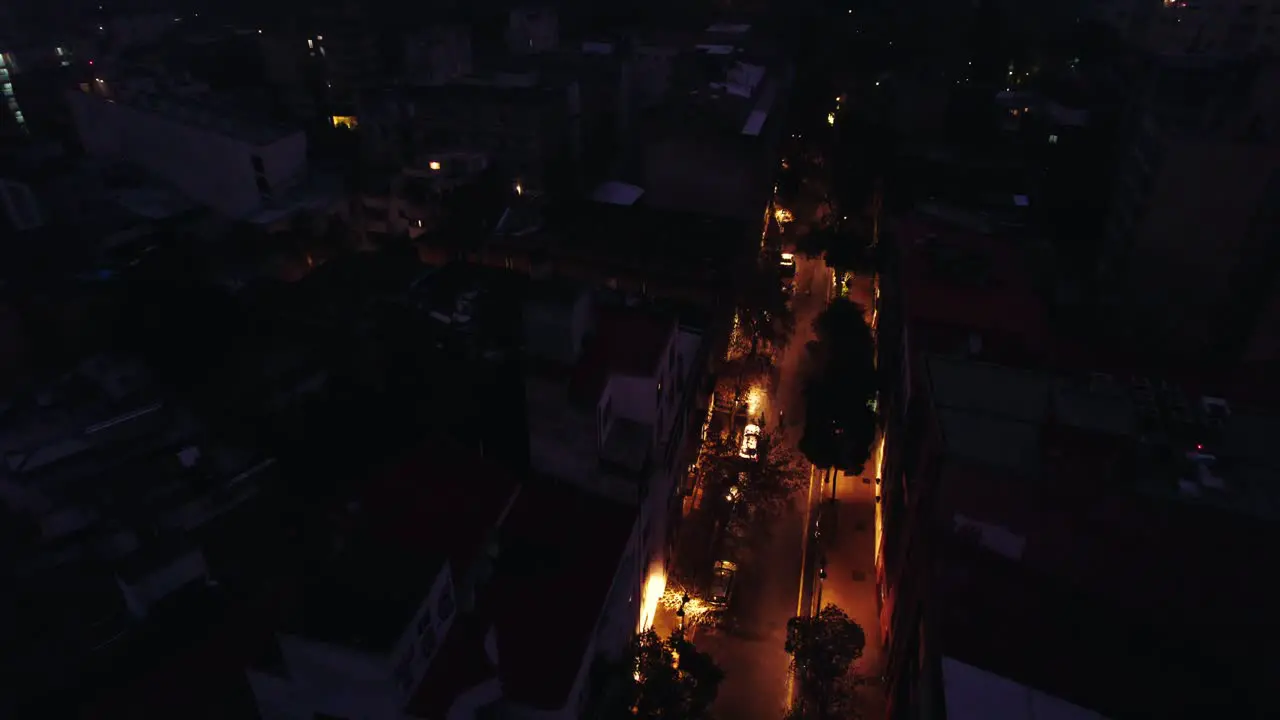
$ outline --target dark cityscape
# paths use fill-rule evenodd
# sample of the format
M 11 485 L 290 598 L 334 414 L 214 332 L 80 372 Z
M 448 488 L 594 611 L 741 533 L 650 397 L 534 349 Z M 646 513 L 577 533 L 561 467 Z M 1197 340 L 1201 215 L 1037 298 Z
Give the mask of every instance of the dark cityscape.
M 1280 418 L 1280 0 L 791 0 L 472 0 L 0 0 L 0 720 L 1128 720 L 1280 718 L 1280 592 L 1260 576 L 1280 544 Z

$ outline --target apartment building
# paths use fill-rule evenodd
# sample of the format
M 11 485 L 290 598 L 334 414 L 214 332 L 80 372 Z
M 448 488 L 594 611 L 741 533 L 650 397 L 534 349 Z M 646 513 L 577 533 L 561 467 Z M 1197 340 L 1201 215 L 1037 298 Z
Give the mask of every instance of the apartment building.
M 440 156 L 448 154 L 484 155 L 501 171 L 513 193 L 541 194 L 555 183 L 559 163 L 568 162 L 573 144 L 570 119 L 579 112 L 578 85 L 573 79 L 542 76 L 534 70 L 460 79 L 441 85 L 406 86 L 370 91 L 362 95 L 359 111 L 362 136 L 367 141 L 365 163 L 373 167 L 414 167 L 421 171 L 432 169 L 432 163 L 442 164 Z
M 1260 689 L 1275 663 L 1253 661 L 1245 648 L 1274 632 L 1264 617 L 1271 591 L 1256 592 L 1248 550 L 1275 542 L 1275 497 L 1269 481 L 1274 464 L 1258 440 L 1275 421 L 1268 411 L 1244 410 L 1189 386 L 1145 376 L 1063 375 L 957 358 L 926 356 L 922 373 L 926 397 L 906 431 L 914 448 L 900 475 L 883 480 L 887 519 L 882 628 L 888 640 L 891 717 L 952 717 L 963 708 L 986 716 L 1018 698 L 1021 707 L 1058 708 L 1069 717 L 1125 717 L 1140 713 L 1174 715 L 1198 711 L 1266 715 L 1275 702 Z M 1215 632 L 1189 638 L 1185 625 L 1207 615 L 1215 618 Z M 1185 689 L 1172 698 L 1165 690 L 1173 684 Z
M 1269 713 L 1271 699 L 1257 691 L 1274 665 L 1244 660 L 1257 632 L 1271 633 L 1264 609 L 1275 600 L 1251 590 L 1251 559 L 1237 550 L 1275 543 L 1276 498 L 1270 480 L 1275 467 L 1261 442 L 1275 414 L 1224 399 L 1221 386 L 1251 398 L 1257 376 L 1205 379 L 1174 363 L 1161 370 L 1115 349 L 1090 348 L 1053 331 L 1013 241 L 917 217 L 898 225 L 899 250 L 883 280 L 878 311 L 880 366 L 889 378 L 880 397 L 886 424 L 878 461 L 877 572 L 891 717 L 992 716 L 1017 706 L 1026 718 L 1051 712 L 1074 718 L 1179 715 L 1200 710 L 1245 716 Z M 1220 620 L 1213 633 L 1188 638 L 1182 628 L 1207 614 Z M 1172 699 L 1164 689 L 1175 684 L 1188 689 Z
M 1157 54 L 1183 54 L 1215 56 L 1274 53 L 1280 46 L 1280 5 L 1272 0 L 1232 0 L 1228 2 L 1205 2 L 1201 0 L 1162 0 L 1148 3 L 1126 2 L 1121 0 L 1108 14 L 1132 41 L 1149 52 Z
M 1237 360 L 1245 338 L 1251 331 L 1280 266 L 1271 241 L 1280 221 L 1273 210 L 1280 187 L 1280 145 L 1275 136 L 1280 107 L 1276 68 L 1271 62 L 1220 63 L 1186 56 L 1163 59 L 1149 74 L 1133 117 L 1135 138 L 1122 155 L 1104 242 L 1102 266 L 1104 292 L 1129 331 L 1162 350 L 1195 360 L 1228 363 Z
M 638 612 L 633 620 L 636 627 L 646 627 L 663 587 L 687 467 L 692 460 L 690 422 L 705 361 L 701 332 L 680 325 L 674 316 L 638 307 L 594 307 L 589 293 L 548 288 L 526 306 L 527 347 L 531 355 L 526 380 L 531 466 L 536 476 L 637 508 L 637 565 L 630 581 L 648 616 Z
M 448 440 L 427 440 L 321 518 L 310 534 L 323 540 L 307 550 L 308 561 L 299 574 L 299 604 L 278 634 L 279 660 L 271 666 L 252 666 L 247 672 L 262 718 L 312 716 L 406 718 L 482 718 L 495 711 L 511 717 L 577 718 L 588 699 L 590 671 L 598 657 L 621 658 L 634 629 L 635 509 L 570 487 L 519 482 L 487 460 Z
M 77 131 L 86 153 L 98 159 L 139 167 L 204 206 L 231 218 L 248 219 L 294 201 L 294 194 L 307 184 L 306 137 L 300 130 L 279 127 L 247 116 L 230 103 L 197 86 L 170 83 L 163 78 L 123 75 L 121 80 L 99 77 L 68 95 Z
M 377 246 L 391 238 L 406 237 L 415 240 L 438 228 L 444 220 L 443 197 L 454 190 L 476 182 L 490 166 L 490 157 L 479 153 L 439 152 L 428 156 L 424 163 L 410 164 L 389 175 L 375 172 L 357 196 L 352 224 L 370 245 Z

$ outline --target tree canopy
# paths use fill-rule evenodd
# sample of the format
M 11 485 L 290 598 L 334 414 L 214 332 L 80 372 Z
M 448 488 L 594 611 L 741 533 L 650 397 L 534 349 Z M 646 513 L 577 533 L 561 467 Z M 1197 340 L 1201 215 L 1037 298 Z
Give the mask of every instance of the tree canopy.
M 826 265 L 838 271 L 851 271 L 863 274 L 878 272 L 880 264 L 880 246 L 874 245 L 870 223 L 860 217 L 815 228 L 797 241 L 797 250 L 809 257 L 823 256 Z
M 795 321 L 783 284 L 783 278 L 778 255 L 774 253 L 764 253 L 753 268 L 736 279 L 737 296 L 736 307 L 740 335 L 750 342 L 750 355 L 757 354 L 761 342 L 776 348 L 785 347 L 794 329 Z
M 762 513 L 771 518 L 785 509 L 793 496 L 803 485 L 805 475 L 796 460 L 795 454 L 788 448 L 780 433 L 766 430 L 759 440 L 756 460 L 740 458 L 738 437 L 732 434 L 715 439 L 709 443 L 698 465 L 704 487 L 716 489 L 721 496 L 732 486 L 738 488 L 738 496 L 734 501 L 749 509 L 751 515 Z
M 805 381 L 806 412 L 804 434 L 800 442 L 800 450 L 815 466 L 836 467 L 853 472 L 861 472 L 869 456 L 876 429 L 875 401 L 878 383 L 874 361 L 875 345 L 861 306 L 846 299 L 837 299 L 816 318 L 813 325 L 817 339 L 807 346 L 810 356 L 810 369 Z
M 707 654 L 699 651 L 678 632 L 664 641 L 655 631 L 649 630 L 637 636 L 633 642 L 634 667 L 631 686 L 630 708 L 632 717 L 656 720 L 673 720 L 709 718 L 710 707 L 716 697 L 719 685 L 724 677 L 723 672 Z
M 797 616 L 788 620 L 785 650 L 792 656 L 792 666 L 800 685 L 800 703 L 789 715 L 798 718 L 850 718 L 852 694 L 856 681 L 852 672 L 854 663 L 862 656 L 866 643 L 865 630 L 834 604 L 828 604 L 813 616 Z

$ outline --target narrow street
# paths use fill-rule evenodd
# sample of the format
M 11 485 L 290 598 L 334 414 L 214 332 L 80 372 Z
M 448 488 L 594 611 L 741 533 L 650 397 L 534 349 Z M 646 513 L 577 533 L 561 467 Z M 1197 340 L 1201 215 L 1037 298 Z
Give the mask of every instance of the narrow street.
M 742 567 L 730 623 L 724 627 L 699 629 L 697 636 L 698 646 L 712 655 L 726 673 L 715 707 L 717 717 L 747 720 L 778 720 L 787 709 L 789 694 L 789 658 L 784 649 L 786 622 L 797 613 L 800 591 L 805 582 L 801 573 L 809 513 L 804 497 L 795 498 L 790 508 L 769 524 L 758 529 L 754 545 L 760 552 Z M 769 417 L 776 417 L 776 410 L 784 410 L 786 442 L 794 448 L 802 433 L 803 402 L 802 387 L 806 343 L 813 339 L 811 323 L 825 305 L 831 276 L 820 259 L 808 260 L 802 257 L 797 258 L 796 290 L 792 305 L 796 316 L 796 334 L 778 359 L 779 381 Z
M 845 610 L 867 633 L 867 649 L 855 670 L 862 676 L 879 676 L 881 656 L 875 577 L 875 457 L 869 463 L 863 478 L 842 476 L 836 481 L 834 525 L 824 536 L 821 546 L 811 537 L 820 504 L 833 496 L 825 470 L 809 466 L 798 451 L 805 415 L 803 385 L 808 363 L 807 344 L 814 339 L 812 323 L 833 297 L 843 295 L 866 308 L 868 324 L 873 321 L 874 289 L 870 278 L 855 277 L 845 286 L 839 285 L 822 259 L 797 256 L 792 304 L 796 331 L 787 346 L 775 357 L 776 383 L 753 400 L 752 416 L 763 417 L 765 426 L 778 427 L 779 412 L 784 413 L 780 429 L 784 441 L 802 463 L 807 485 L 777 517 L 752 525 L 749 555 L 741 562 L 730 608 L 720 623 L 690 624 L 684 632 L 726 672 L 713 709 L 717 717 L 736 720 L 779 720 L 790 706 L 795 690 L 784 646 L 788 619 L 813 612 L 822 604 L 833 603 Z M 696 493 L 686 507 L 686 517 L 679 541 L 674 575 L 696 585 L 712 564 L 715 519 Z M 672 584 L 655 618 L 655 627 L 663 636 L 683 625 L 675 613 L 681 606 L 678 589 Z M 830 209 L 812 196 L 790 230 L 800 235 Z M 883 716 L 883 701 L 877 688 L 864 689 L 867 718 Z M 827 580 L 818 580 L 818 567 L 826 566 Z

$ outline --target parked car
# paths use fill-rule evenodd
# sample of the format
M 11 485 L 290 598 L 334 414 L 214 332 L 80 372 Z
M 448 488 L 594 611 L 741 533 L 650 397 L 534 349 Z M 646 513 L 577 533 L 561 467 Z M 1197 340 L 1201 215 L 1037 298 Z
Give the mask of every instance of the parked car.
M 737 564 L 727 560 L 721 560 L 716 562 L 713 568 L 713 574 L 708 594 L 708 604 L 716 608 L 724 608 L 728 606 L 731 599 L 734 588 L 737 570 Z
M 761 429 L 758 425 L 752 424 L 748 424 L 744 430 L 739 455 L 744 459 L 756 459 L 758 455 L 758 446 L 761 433 Z

